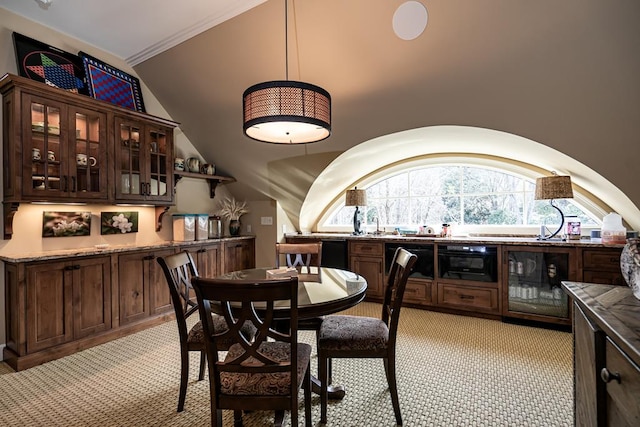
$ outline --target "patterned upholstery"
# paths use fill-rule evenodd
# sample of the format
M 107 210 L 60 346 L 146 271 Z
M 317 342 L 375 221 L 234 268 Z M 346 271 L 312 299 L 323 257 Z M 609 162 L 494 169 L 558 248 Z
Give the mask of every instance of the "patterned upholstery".
M 387 347 L 389 338 L 389 331 L 387 326 L 382 320 L 375 318 L 341 315 L 334 315 L 330 316 L 326 316 L 320 328 L 319 340 L 320 344 L 323 348 L 333 352 L 343 350 L 349 351 L 360 350 L 382 350 Z
M 222 372 L 220 376 L 221 393 L 240 395 L 287 395 L 290 391 L 290 373 L 255 374 Z M 265 342 L 260 345 L 260 352 L 280 362 L 289 360 L 290 354 L 288 343 L 278 342 Z M 302 384 L 305 371 L 310 361 L 311 353 L 311 345 L 300 343 L 298 347 L 298 381 Z M 225 360 L 235 359 L 244 352 L 240 344 L 234 344 L 229 350 Z M 247 366 L 258 366 L 262 363 L 251 357 L 241 364 Z
M 201 321 L 198 321 L 191 329 L 188 334 L 187 342 L 190 344 L 198 344 L 204 346 L 204 329 Z M 225 319 L 220 315 L 212 315 L 214 327 L 214 330 L 218 333 L 225 331 L 228 329 Z M 246 322 L 241 329 L 241 331 L 246 338 L 251 339 L 255 336 L 256 328 L 251 323 Z M 234 342 L 228 341 L 222 341 L 218 343 L 218 350 L 227 350 Z

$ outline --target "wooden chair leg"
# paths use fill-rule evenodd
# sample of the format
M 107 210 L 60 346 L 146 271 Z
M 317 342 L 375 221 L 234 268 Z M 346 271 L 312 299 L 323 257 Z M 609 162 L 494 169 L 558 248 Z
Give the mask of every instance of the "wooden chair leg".
M 319 378 L 321 385 L 320 395 L 321 399 L 321 417 L 320 422 L 326 425 L 327 419 L 328 388 L 328 373 L 327 371 L 329 360 L 325 354 L 318 352 L 318 368 Z
M 305 375 L 304 384 L 304 395 L 305 417 L 305 427 L 312 427 L 311 414 L 311 381 L 310 364 L 309 364 Z
M 200 355 L 200 363 L 198 380 L 200 381 L 203 380 L 204 376 L 205 367 L 207 362 L 206 359 L 206 352 L 201 350 Z
M 235 411 L 234 412 L 234 427 L 242 427 L 243 425 L 242 412 L 241 410 L 237 410 Z M 220 424 L 221 426 L 223 425 L 221 424 Z
M 400 409 L 397 386 L 396 378 L 395 359 L 388 359 L 384 359 L 385 370 L 386 374 L 391 397 L 392 403 L 397 425 L 402 425 L 402 419 Z
M 284 417 L 285 411 L 281 410 L 277 410 L 276 412 L 275 410 L 274 423 L 274 427 L 282 427 L 284 421 Z M 291 422 L 291 425 L 294 426 L 293 422 Z
M 181 372 L 179 394 L 179 398 L 178 403 L 177 412 L 182 412 L 184 409 L 188 381 L 189 371 L 189 353 L 187 349 L 181 347 Z

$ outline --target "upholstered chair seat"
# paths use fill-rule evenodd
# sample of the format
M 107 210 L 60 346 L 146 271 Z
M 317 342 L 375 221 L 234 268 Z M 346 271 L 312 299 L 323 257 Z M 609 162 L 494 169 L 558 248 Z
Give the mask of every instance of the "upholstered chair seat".
M 387 326 L 381 319 L 365 317 L 342 315 L 326 316 L 320 328 L 319 340 L 322 347 L 332 352 L 338 352 L 342 350 L 351 352 L 356 351 L 375 351 L 386 350 L 389 340 L 389 330 Z
M 222 372 L 220 376 L 220 384 L 221 392 L 225 394 L 262 396 L 269 395 L 287 395 L 290 391 L 290 376 L 288 372 L 272 373 L 244 373 Z M 279 362 L 288 361 L 290 357 L 290 344 L 281 342 L 265 342 L 260 344 L 259 351 L 263 354 Z M 311 345 L 300 343 L 298 347 L 297 368 L 299 385 L 298 389 L 302 384 L 306 368 L 310 362 L 311 354 Z M 234 344 L 229 350 L 225 358 L 225 363 L 244 354 L 244 350 L 240 344 Z M 251 357 L 240 364 L 244 366 L 261 366 L 261 362 Z

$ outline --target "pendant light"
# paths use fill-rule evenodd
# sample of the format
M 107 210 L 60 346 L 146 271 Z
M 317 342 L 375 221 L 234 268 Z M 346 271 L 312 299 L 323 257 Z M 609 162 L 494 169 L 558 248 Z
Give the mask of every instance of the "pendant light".
M 285 0 L 285 64 L 286 80 L 268 81 L 251 86 L 243 93 L 243 130 L 248 137 L 263 142 L 282 144 L 302 144 L 320 141 L 330 136 L 331 130 L 331 98 L 329 93 L 321 87 L 308 83 L 289 80 L 288 61 L 288 0 Z

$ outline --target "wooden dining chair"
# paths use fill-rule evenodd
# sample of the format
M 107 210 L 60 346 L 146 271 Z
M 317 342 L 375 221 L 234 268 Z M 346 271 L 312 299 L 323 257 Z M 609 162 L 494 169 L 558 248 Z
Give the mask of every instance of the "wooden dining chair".
M 317 268 L 319 274 L 322 258 L 322 241 L 309 243 L 276 243 L 276 267 L 280 267 L 283 260 L 286 266 L 300 269 L 305 267 L 309 273 L 312 266 Z M 314 331 L 316 336 L 316 344 L 317 342 L 318 332 L 323 321 L 323 317 L 314 317 L 299 320 L 298 329 Z
M 193 285 L 197 296 L 201 318 L 208 320 L 203 322 L 210 384 L 211 426 L 222 427 L 222 409 L 233 409 L 235 425 L 242 425 L 242 410 L 276 410 L 275 425 L 281 427 L 285 410 L 290 412 L 291 426 L 298 426 L 298 396 L 300 388 L 304 388 L 305 425 L 311 427 L 310 345 L 298 342 L 298 281 L 297 276 L 275 280 L 220 279 L 194 278 Z M 289 321 L 289 330 L 279 331 L 273 327 L 277 306 L 287 301 L 291 304 L 286 312 Z M 211 316 L 213 307 L 222 314 L 227 323 L 227 330 L 220 332 L 216 330 Z M 251 322 L 257 331 L 255 340 L 248 340 L 239 331 L 241 322 Z M 231 340 L 235 341 L 222 360 L 216 350 L 221 341 L 226 342 Z
M 181 369 L 179 396 L 177 412 L 183 411 L 186 395 L 189 373 L 189 352 L 194 351 L 200 352 L 200 363 L 198 380 L 203 380 L 206 360 L 203 326 L 201 321 L 197 321 L 189 330 L 186 320 L 195 313 L 198 315 L 198 307 L 192 289 L 191 279 L 199 276 L 191 255 L 187 251 L 183 251 L 166 257 L 158 257 L 157 261 L 163 270 L 169 288 L 176 319 L 180 341 Z M 217 331 L 222 331 L 226 329 L 226 323 L 221 316 L 213 315 L 212 322 Z M 247 324 L 242 326 L 242 332 L 249 338 L 253 338 L 256 329 Z M 217 350 L 223 351 L 229 349 L 230 343 L 221 341 Z
M 320 268 L 321 264 L 322 246 L 322 241 L 309 243 L 276 243 L 276 267 L 280 267 L 282 263 L 283 257 L 286 266 L 299 268 L 302 267 L 315 267 Z
M 318 344 L 318 367 L 321 386 L 321 423 L 326 423 L 327 417 L 328 384 L 329 380 L 328 365 L 330 360 L 334 358 L 383 358 L 385 371 L 397 424 L 402 426 L 402 421 L 397 390 L 395 358 L 396 348 L 396 338 L 400 311 L 407 281 L 418 256 L 400 247 L 395 252 L 393 260 L 387 281 L 380 319 L 368 317 L 341 315 L 331 315 L 325 316 L 319 331 Z

